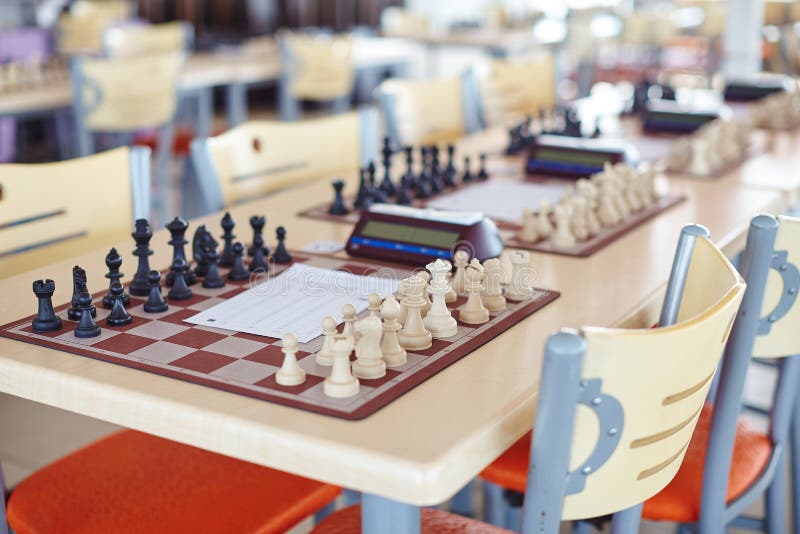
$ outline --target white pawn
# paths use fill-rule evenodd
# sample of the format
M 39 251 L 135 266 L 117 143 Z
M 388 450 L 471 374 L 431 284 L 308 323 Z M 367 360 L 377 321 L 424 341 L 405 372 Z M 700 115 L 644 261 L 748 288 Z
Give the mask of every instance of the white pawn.
M 340 398 L 352 397 L 358 393 L 360 385 L 358 379 L 351 374 L 350 358 L 354 345 L 354 339 L 343 335 L 336 335 L 333 341 L 333 364 L 330 376 L 325 379 L 323 385 L 324 394 L 331 397 Z
M 633 212 L 639 211 L 643 206 L 639 193 L 638 182 L 638 172 L 634 169 L 629 167 L 623 177 L 623 183 L 625 187 L 624 193 L 627 204 L 628 204 Z
M 489 312 L 483 304 L 481 297 L 481 292 L 483 288 L 484 268 L 476 258 L 473 259 L 466 269 L 466 289 L 469 295 L 467 302 L 459 308 L 459 319 L 463 322 L 469 324 L 482 324 L 488 322 L 489 318 Z
M 355 346 L 356 361 L 352 365 L 353 374 L 358 378 L 371 379 L 380 378 L 386 374 L 386 366 L 381 352 L 382 322 L 379 316 L 374 316 L 370 315 L 357 322 L 357 330 L 359 334 L 359 338 Z
M 415 275 L 407 279 L 407 285 L 406 294 L 403 302 L 407 309 L 407 316 L 402 328 L 398 333 L 398 339 L 402 347 L 413 352 L 417 350 L 424 350 L 432 346 L 432 337 L 431 332 L 426 329 L 423 324 L 421 312 L 426 303 L 426 298 L 423 296 L 427 285 L 423 278 Z
M 526 208 L 523 211 L 522 223 L 521 228 L 516 235 L 517 239 L 524 242 L 532 243 L 537 241 L 539 236 L 536 230 L 536 221 L 533 210 Z
M 456 269 L 452 281 L 452 286 L 458 295 L 465 295 L 465 269 L 469 262 L 469 256 L 467 252 L 463 250 L 457 250 L 453 256 L 453 263 Z
M 613 185 L 609 176 L 602 173 L 595 176 L 595 179 L 600 186 L 599 203 L 597 214 L 602 225 L 607 227 L 616 225 L 620 220 L 620 216 L 613 199 Z
M 336 329 L 337 323 L 334 317 L 327 316 L 323 319 L 322 323 L 324 339 L 322 346 L 315 356 L 316 363 L 320 365 L 329 366 L 333 364 L 333 354 L 332 345 L 334 336 L 338 334 Z
M 493 258 L 485 261 L 483 265 L 485 274 L 484 283 L 485 288 L 481 295 L 483 305 L 491 312 L 496 312 L 501 311 L 506 308 L 506 300 L 502 293 L 502 266 L 499 259 Z
M 506 293 L 506 299 L 513 301 L 521 301 L 529 299 L 533 296 L 533 288 L 531 283 L 535 272 L 529 267 L 530 257 L 529 253 L 525 251 L 516 250 L 511 252 L 510 259 L 512 266 L 511 278 Z
M 381 343 L 381 351 L 387 367 L 398 367 L 404 365 L 407 361 L 407 351 L 401 347 L 398 340 L 397 333 L 402 327 L 398 320 L 400 312 L 400 305 L 394 297 L 390 296 L 384 300 L 380 310 L 383 321 L 383 337 Z
M 351 304 L 345 304 L 342 309 L 343 321 L 344 325 L 343 328 L 342 335 L 355 339 L 355 334 L 356 308 Z
M 368 296 L 368 309 L 371 315 L 369 316 L 380 317 L 381 296 L 376 293 L 370 293 Z
M 589 236 L 597 235 L 601 229 L 601 225 L 596 212 L 598 205 L 598 190 L 594 183 L 587 179 L 579 179 L 576 185 L 579 193 L 586 201 L 586 225 Z
M 571 209 L 568 205 L 556 205 L 554 210 L 556 221 L 556 228 L 555 232 L 550 239 L 552 245 L 557 248 L 567 248 L 575 245 L 576 241 L 570 229 Z
M 550 209 L 550 205 L 545 201 L 541 201 L 537 215 L 536 228 L 537 235 L 541 238 L 547 238 L 553 233 L 553 227 L 549 219 Z
M 572 233 L 577 241 L 585 241 L 589 236 L 588 224 L 586 215 L 587 207 L 586 199 L 578 194 L 577 196 L 573 197 L 571 205 L 572 210 L 572 214 L 570 222 L 570 229 Z
M 276 382 L 281 385 L 288 386 L 293 386 L 301 384 L 306 380 L 306 373 L 299 365 L 296 358 L 296 354 L 298 350 L 298 343 L 295 334 L 285 334 L 282 339 L 282 346 L 281 350 L 284 355 L 282 366 L 277 372 L 275 376 Z
M 449 287 L 447 280 L 447 275 L 452 268 L 450 263 L 441 259 L 438 259 L 430 263 L 425 267 L 432 274 L 432 281 L 430 287 L 433 299 L 431 308 L 425 317 L 423 323 L 426 328 L 430 331 L 433 338 L 448 338 L 456 335 L 457 331 L 457 322 L 451 315 L 450 311 L 447 307 L 445 297 L 448 291 Z

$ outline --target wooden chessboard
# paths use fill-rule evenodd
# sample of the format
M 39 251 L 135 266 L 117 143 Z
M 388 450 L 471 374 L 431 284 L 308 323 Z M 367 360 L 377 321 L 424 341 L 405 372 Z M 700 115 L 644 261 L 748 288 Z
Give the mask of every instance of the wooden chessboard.
M 94 294 L 97 311 L 97 323 L 103 329 L 100 336 L 87 339 L 75 338 L 73 331 L 76 323 L 66 318 L 67 303 L 55 309 L 64 322 L 60 332 L 34 333 L 31 326 L 32 315 L 0 327 L 0 336 L 158 374 L 313 412 L 351 420 L 367 417 L 481 346 L 557 298 L 560 293 L 537 288 L 530 300 L 509 304 L 505 310 L 495 314 L 484 325 L 468 325 L 459 321 L 457 334 L 451 338 L 434 340 L 430 349 L 408 353 L 408 362 L 401 367 L 391 369 L 380 379 L 361 379 L 360 393 L 349 399 L 334 399 L 323 394 L 323 382 L 331 367 L 316 365 L 314 354 L 322 345 L 323 335 L 299 346 L 298 361 L 308 374 L 302 385 L 288 387 L 276 384 L 275 375 L 284 360 L 278 339 L 189 324 L 184 319 L 247 290 L 249 282 L 227 282 L 223 288 L 206 290 L 198 283 L 192 286 L 193 298 L 182 301 L 168 300 L 169 310 L 155 314 L 143 312 L 144 298 L 132 296 L 128 311 L 133 317 L 133 323 L 122 327 L 108 327 L 103 319 L 110 313 L 100 305 L 104 291 Z M 295 260 L 312 266 L 364 275 L 387 269 L 387 265 L 373 261 L 293 252 Z M 409 276 L 413 271 L 405 267 L 390 266 L 400 279 Z M 269 276 L 279 276 L 289 266 L 275 265 Z M 457 320 L 457 307 L 467 300 L 460 297 L 451 307 Z

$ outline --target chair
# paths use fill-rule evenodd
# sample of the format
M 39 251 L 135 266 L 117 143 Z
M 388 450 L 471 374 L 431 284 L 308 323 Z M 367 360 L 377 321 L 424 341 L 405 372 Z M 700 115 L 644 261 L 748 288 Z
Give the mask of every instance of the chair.
M 71 6 L 69 11 L 61 15 L 58 21 L 56 33 L 58 52 L 64 55 L 101 52 L 103 47 L 103 34 L 106 29 L 114 24 L 124 21 L 130 18 L 132 14 L 131 3 L 125 0 L 76 0 Z
M 37 471 L 13 488 L 7 502 L 6 515 L 10 526 L 16 534 L 52 532 L 141 533 L 145 532 L 194 533 L 249 532 L 270 533 L 284 532 L 318 510 L 323 514 L 340 492 L 340 488 L 263 467 L 135 431 L 126 430 L 97 441 Z
M 150 214 L 150 149 L 143 147 L 117 149 L 91 156 L 57 163 L 35 164 L 0 164 L 0 271 L 0 278 L 43 266 L 122 239 L 131 231 L 133 221 L 138 218 L 148 218 Z
M 283 32 L 278 35 L 281 64 L 281 76 L 279 81 L 278 94 L 280 115 L 283 120 L 297 120 L 301 114 L 300 104 L 302 100 L 324 101 L 332 102 L 334 113 L 342 113 L 349 109 L 352 98 L 355 76 L 353 60 L 353 41 L 350 35 L 306 34 Z
M 298 183 L 345 174 L 352 174 L 368 162 L 375 159 L 377 151 L 377 118 L 374 109 L 364 109 L 360 112 L 295 122 L 248 122 L 216 137 L 194 140 L 190 148 L 199 187 L 200 199 L 205 210 L 212 211 Z
M 103 35 L 104 49 L 106 57 L 120 58 L 180 51 L 187 51 L 193 49 L 194 35 L 193 27 L 188 23 L 180 21 L 153 25 L 142 24 L 132 25 L 119 25 L 108 28 Z
M 381 31 L 383 35 L 388 36 L 406 37 L 413 36 L 423 36 L 429 32 L 429 19 L 423 15 L 414 12 L 408 9 L 396 6 L 390 6 L 381 11 L 380 20 Z
M 471 104 L 464 96 L 464 79 L 454 78 L 423 80 L 390 79 L 383 82 L 375 89 L 388 134 L 396 146 L 453 142 L 463 136 L 467 130 L 466 117 L 468 108 Z
M 549 534 L 558 532 L 560 521 L 614 514 L 611 532 L 638 532 L 641 503 L 667 485 L 677 472 L 696 423 L 746 285 L 721 252 L 695 227 L 688 227 L 680 241 L 663 311 L 665 319 L 676 324 L 655 329 L 584 328 L 581 333 L 564 329 L 547 340 L 533 436 L 523 456 L 529 452 L 522 489 L 526 491 L 521 523 L 523 533 L 543 532 Z M 314 531 L 319 534 L 350 532 L 341 525 L 357 523 L 357 511 L 353 508 L 331 514 Z M 441 523 L 425 525 L 432 513 L 422 511 L 422 532 L 437 532 Z M 472 523 L 473 532 L 484 531 L 477 523 Z

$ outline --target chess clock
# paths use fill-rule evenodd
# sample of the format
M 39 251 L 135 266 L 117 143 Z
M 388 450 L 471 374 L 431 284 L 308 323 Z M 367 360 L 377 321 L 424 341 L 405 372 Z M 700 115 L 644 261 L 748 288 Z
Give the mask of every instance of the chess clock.
M 450 259 L 453 252 L 460 248 L 468 249 L 471 256 L 483 261 L 500 255 L 504 247 L 497 228 L 493 221 L 478 212 L 452 212 L 385 204 L 376 204 L 361 212 L 360 218 L 347 242 L 346 251 L 352 255 L 420 266 L 437 258 Z
M 761 73 L 757 75 L 748 77 L 730 78 L 726 80 L 723 94 L 726 101 L 734 101 L 743 102 L 757 100 L 778 92 L 791 91 L 796 87 L 796 82 L 790 77 L 785 75 L 768 73 Z
M 698 109 L 683 105 L 671 100 L 651 100 L 647 104 L 642 116 L 642 127 L 644 131 L 650 133 L 661 132 L 678 133 L 682 134 L 691 133 L 710 121 L 728 116 L 730 111 L 724 106 L 708 107 L 704 109 Z
M 533 145 L 530 149 L 525 163 L 526 173 L 533 175 L 542 175 L 576 179 L 586 177 L 601 172 L 606 162 L 614 164 L 624 162 L 632 165 L 638 163 L 638 153 L 634 147 L 628 143 L 609 139 L 579 138 L 545 134 L 537 136 Z

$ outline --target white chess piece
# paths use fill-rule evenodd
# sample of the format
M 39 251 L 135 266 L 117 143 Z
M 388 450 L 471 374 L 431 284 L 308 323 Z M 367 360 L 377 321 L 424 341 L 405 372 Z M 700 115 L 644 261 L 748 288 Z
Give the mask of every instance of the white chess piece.
M 449 287 L 447 280 L 447 275 L 451 270 L 452 267 L 450 263 L 441 259 L 438 259 L 430 263 L 425 267 L 432 275 L 430 287 L 433 299 L 431 308 L 425 317 L 423 323 L 425 327 L 429 330 L 433 338 L 448 338 L 456 335 L 457 331 L 457 322 L 451 315 L 450 311 L 447 307 L 445 297 L 448 291 Z
M 526 251 L 515 250 L 511 252 L 510 259 L 512 266 L 511 278 L 506 290 L 506 299 L 513 301 L 521 301 L 529 299 L 533 296 L 533 288 L 532 283 L 535 273 L 530 267 L 530 254 Z
M 483 264 L 484 270 L 484 290 L 481 294 L 482 301 L 485 307 L 491 312 L 499 312 L 506 308 L 507 304 L 502 292 L 502 265 L 500 259 L 495 258 L 486 260 Z
M 617 224 L 621 218 L 613 198 L 613 183 L 609 176 L 602 172 L 594 177 L 600 189 L 599 196 L 599 202 L 597 214 L 599 219 L 603 226 L 609 227 Z
M 356 308 L 351 304 L 345 304 L 342 309 L 343 323 L 344 323 L 343 328 L 342 335 L 353 338 L 355 342 L 355 334 Z
M 401 325 L 405 323 L 407 315 L 407 309 L 403 303 L 404 302 L 407 290 L 407 279 L 404 279 L 399 282 L 398 287 L 396 293 L 396 298 L 400 304 L 400 313 L 398 319 Z
M 381 340 L 383 332 L 382 322 L 379 316 L 370 315 L 357 322 L 357 330 L 359 334 L 359 338 L 355 346 L 356 361 L 353 362 L 352 367 L 353 374 L 358 378 L 371 379 L 380 378 L 386 374 L 386 367 L 381 350 Z
M 587 216 L 587 206 L 586 199 L 579 195 L 573 197 L 570 207 L 572 208 L 572 213 L 570 221 L 570 230 L 577 241 L 585 241 L 589 236 Z
M 483 304 L 481 297 L 481 292 L 483 289 L 484 268 L 476 258 L 474 257 L 466 269 L 465 277 L 467 278 L 465 284 L 468 295 L 468 301 L 459 308 L 459 319 L 463 322 L 469 324 L 482 324 L 488 322 L 489 318 L 489 312 Z
M 632 212 L 636 212 L 642 209 L 643 205 L 639 192 L 638 180 L 639 178 L 638 171 L 631 167 L 627 167 L 626 171 L 623 175 L 624 193 L 626 201 Z
M 601 229 L 601 224 L 597 216 L 598 200 L 598 189 L 594 183 L 587 179 L 579 179 L 576 185 L 579 193 L 586 201 L 586 226 L 589 236 L 597 235 Z
M 550 206 L 546 201 L 542 201 L 539 206 L 538 213 L 537 211 L 536 232 L 540 238 L 547 238 L 553 233 L 553 227 L 550 221 L 549 216 L 551 211 Z
M 333 354 L 332 345 L 334 336 L 338 334 L 336 327 L 337 327 L 337 323 L 334 317 L 328 316 L 323 319 L 322 324 L 324 338 L 322 346 L 315 356 L 316 363 L 320 365 L 330 366 L 333 362 Z
M 606 165 L 612 169 L 610 176 L 612 185 L 612 197 L 621 220 L 623 220 L 629 216 L 631 212 L 631 208 L 625 196 L 625 181 L 622 175 L 624 174 L 625 170 L 624 164 L 619 164 L 612 166 L 607 163 Z
M 536 221 L 534 213 L 530 208 L 524 208 L 523 213 L 521 228 L 516 235 L 517 239 L 524 242 L 531 243 L 536 242 L 539 237 L 536 231 Z
M 383 337 L 381 343 L 381 351 L 387 367 L 398 367 L 404 365 L 407 361 L 407 351 L 401 347 L 398 340 L 397 333 L 402 327 L 398 320 L 400 312 L 400 305 L 394 297 L 390 296 L 383 300 L 381 307 L 381 315 L 383 319 Z
M 429 292 L 429 283 L 431 279 L 431 275 L 426 271 L 421 271 L 416 274 L 425 282 L 425 286 L 422 294 L 425 299 L 425 304 L 421 311 L 423 317 L 428 313 L 432 305 L 431 298 Z
M 453 285 L 452 270 L 447 273 L 447 278 L 446 278 L 448 286 L 448 290 L 445 296 L 445 300 L 448 304 L 457 301 L 458 295 Z
M 554 210 L 556 221 L 556 228 L 555 233 L 551 236 L 550 241 L 553 246 L 557 248 L 568 248 L 575 245 L 576 240 L 572 233 L 570 228 L 571 214 L 571 208 L 567 205 L 556 205 Z
M 370 315 L 376 317 L 380 317 L 381 296 L 377 293 L 370 293 L 368 296 L 368 308 Z
M 685 136 L 677 139 L 670 145 L 666 158 L 666 166 L 668 170 L 675 172 L 684 172 L 688 170 L 691 161 L 692 145 L 690 137 Z
M 469 254 L 464 250 L 457 250 L 453 255 L 453 263 L 455 267 L 455 273 L 452 279 L 452 286 L 458 295 L 465 295 L 465 269 L 469 262 Z
M 276 382 L 281 385 L 288 386 L 293 386 L 301 384 L 306 380 L 306 373 L 299 365 L 296 358 L 296 354 L 298 350 L 298 342 L 295 334 L 285 334 L 282 339 L 282 346 L 281 350 L 284 355 L 282 366 L 275 375 Z
M 351 372 L 350 358 L 354 345 L 354 338 L 341 335 L 336 335 L 333 341 L 333 353 L 334 355 L 332 368 L 330 376 L 325 379 L 323 385 L 323 390 L 324 394 L 331 397 L 340 398 L 352 397 L 358 393 L 360 386 L 358 379 L 353 376 Z
M 398 339 L 402 347 L 410 351 L 423 350 L 432 346 L 432 337 L 430 332 L 425 328 L 422 320 L 421 311 L 425 305 L 426 301 L 424 294 L 427 285 L 423 278 L 415 275 L 407 279 L 407 288 L 403 303 L 404 303 L 407 310 L 407 316 L 402 328 L 398 333 Z
M 712 174 L 712 168 L 709 159 L 709 153 L 711 149 L 708 143 L 708 139 L 703 136 L 696 136 L 691 139 L 691 159 L 688 166 L 688 171 L 692 174 L 698 176 L 708 176 Z

